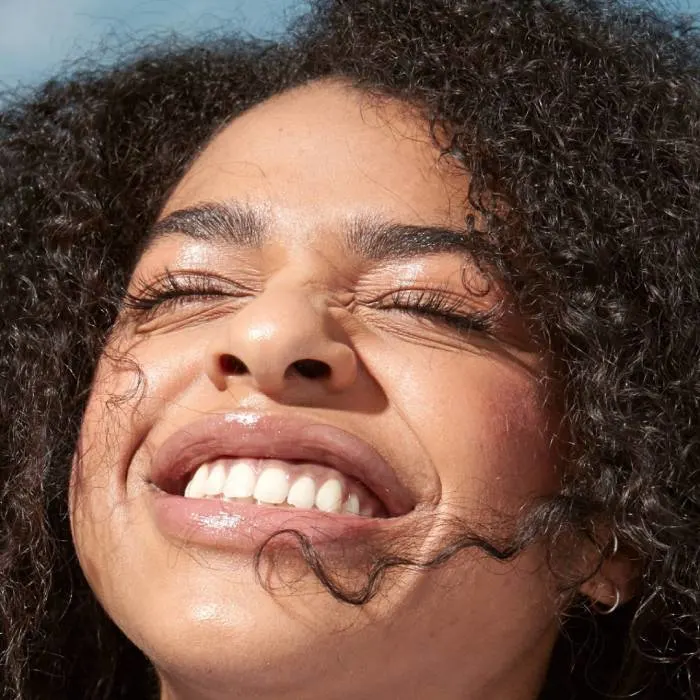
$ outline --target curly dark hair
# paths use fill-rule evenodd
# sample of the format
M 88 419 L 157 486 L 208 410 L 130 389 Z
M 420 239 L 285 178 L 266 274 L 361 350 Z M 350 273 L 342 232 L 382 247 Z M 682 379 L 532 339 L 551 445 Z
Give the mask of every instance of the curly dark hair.
M 640 7 L 592 0 L 321 0 L 277 42 L 213 36 L 195 44 L 175 41 L 142 50 L 107 70 L 83 70 L 22 95 L 6 95 L 0 115 L 0 370 L 0 698 L 147 698 L 157 687 L 147 660 L 114 626 L 96 602 L 79 568 L 71 539 L 67 492 L 72 459 L 92 376 L 141 243 L 174 183 L 217 128 L 271 95 L 312 80 L 337 76 L 368 92 L 398 97 L 418 107 L 432 128 L 450 135 L 442 147 L 472 175 L 467 197 L 489 224 L 484 236 L 498 253 L 494 262 L 507 289 L 556 356 L 571 446 L 562 466 L 562 491 L 529 514 L 528 531 L 551 541 L 570 534 L 595 540 L 602 526 L 634 560 L 639 572 L 635 599 L 607 618 L 586 614 L 576 600 L 566 616 L 542 697 L 592 699 L 614 693 L 649 700 L 700 697 L 700 254 L 700 35 L 691 20 Z M 335 596 L 363 603 L 334 587 Z

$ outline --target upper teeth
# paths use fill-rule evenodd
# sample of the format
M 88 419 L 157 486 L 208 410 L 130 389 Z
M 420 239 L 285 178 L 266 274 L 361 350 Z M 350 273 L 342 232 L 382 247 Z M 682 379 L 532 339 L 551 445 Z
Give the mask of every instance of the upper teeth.
M 184 494 L 186 498 L 223 497 L 227 499 L 247 499 L 261 503 L 278 505 L 283 504 L 306 509 L 316 508 L 325 512 L 364 515 L 374 515 L 381 510 L 373 497 L 358 484 L 350 483 L 340 474 L 326 467 L 311 464 L 297 465 L 278 460 L 240 459 L 222 459 L 203 464 L 196 470 L 186 487 Z

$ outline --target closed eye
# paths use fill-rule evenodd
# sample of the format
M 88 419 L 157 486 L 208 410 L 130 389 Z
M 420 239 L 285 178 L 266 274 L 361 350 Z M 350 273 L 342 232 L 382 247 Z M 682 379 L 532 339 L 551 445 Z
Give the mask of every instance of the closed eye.
M 147 317 L 158 311 L 164 311 L 188 304 L 248 295 L 250 291 L 228 279 L 210 273 L 194 272 L 182 272 L 174 273 L 168 270 L 163 276 L 149 282 L 136 280 L 133 284 L 133 290 L 125 293 L 122 299 L 122 308 L 139 316 Z
M 442 289 L 417 289 L 404 288 L 392 292 L 378 300 L 373 307 L 382 310 L 397 311 L 425 319 L 450 328 L 465 334 L 473 332 L 491 333 L 494 329 L 497 315 L 497 308 L 481 310 L 468 307 L 464 297 Z

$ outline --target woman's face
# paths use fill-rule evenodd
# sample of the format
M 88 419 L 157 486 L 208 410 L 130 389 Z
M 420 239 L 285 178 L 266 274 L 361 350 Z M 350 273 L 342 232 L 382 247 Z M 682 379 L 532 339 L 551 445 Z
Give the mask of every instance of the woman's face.
M 357 607 L 335 600 L 304 565 L 295 536 L 280 535 L 265 548 L 256 571 L 253 555 L 273 532 L 291 528 L 306 537 L 338 583 L 352 591 L 360 589 L 375 558 L 392 553 L 427 562 L 465 526 L 495 536 L 532 499 L 556 488 L 550 415 L 542 388 L 546 359 L 530 341 L 507 301 L 469 256 L 467 176 L 433 146 L 426 126 L 405 104 L 378 101 L 329 81 L 306 86 L 269 100 L 229 123 L 205 148 L 170 196 L 134 273 L 125 308 L 99 365 L 76 456 L 71 491 L 72 526 L 79 559 L 93 589 L 108 613 L 156 665 L 165 697 L 172 698 L 531 698 L 536 696 L 556 632 L 554 593 L 541 552 L 533 547 L 509 562 L 500 562 L 477 549 L 467 549 L 433 571 L 392 568 L 369 604 Z

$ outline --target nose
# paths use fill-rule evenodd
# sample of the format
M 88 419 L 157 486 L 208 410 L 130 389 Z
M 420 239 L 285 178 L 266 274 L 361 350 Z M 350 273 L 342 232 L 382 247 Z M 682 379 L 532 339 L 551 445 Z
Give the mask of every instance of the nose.
M 331 316 L 326 305 L 315 305 L 309 297 L 301 292 L 269 292 L 263 293 L 239 311 L 223 319 L 223 327 L 216 323 L 217 332 L 208 346 L 205 371 L 217 389 L 226 390 L 233 377 L 248 377 L 262 393 L 272 396 L 282 395 L 290 388 L 301 383 L 335 393 L 344 391 L 355 383 L 357 375 L 357 356 L 345 332 Z

